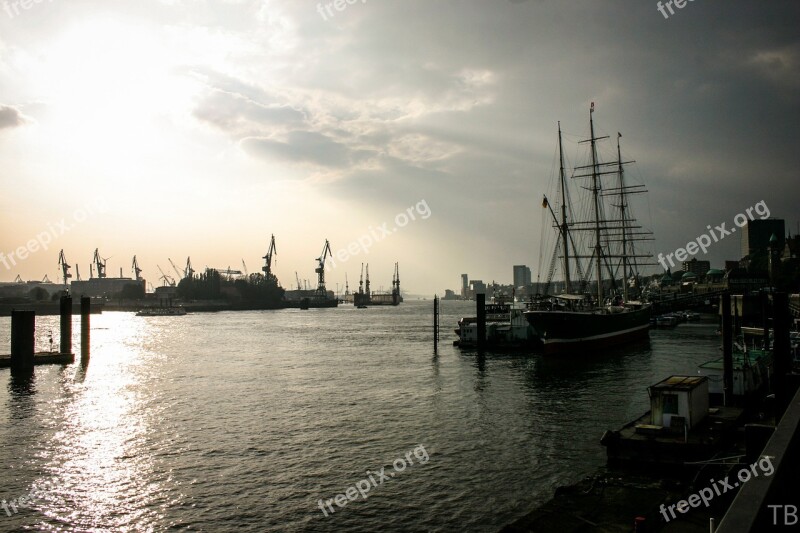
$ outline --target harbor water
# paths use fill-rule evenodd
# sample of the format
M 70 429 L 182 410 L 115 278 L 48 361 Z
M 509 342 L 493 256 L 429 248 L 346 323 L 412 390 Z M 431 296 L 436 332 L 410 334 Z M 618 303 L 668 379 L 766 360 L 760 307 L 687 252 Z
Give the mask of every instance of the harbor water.
M 576 482 L 605 463 L 605 449 L 598 443 L 604 431 L 624 424 L 648 409 L 647 387 L 672 374 L 696 374 L 697 364 L 720 356 L 716 323 L 685 323 L 672 330 L 651 330 L 649 342 L 617 351 L 566 358 L 508 354 L 480 355 L 451 346 L 458 317 L 474 315 L 474 303 L 442 301 L 442 339 L 435 354 L 432 343 L 432 300 L 387 307 L 203 313 L 172 317 L 135 317 L 133 313 L 108 312 L 92 317 L 91 358 L 88 365 L 37 367 L 32 378 L 12 377 L 9 370 L 0 370 L 0 499 L 10 502 L 34 493 L 28 507 L 0 511 L 0 531 L 362 531 L 495 531 L 549 499 L 557 486 Z M 58 317 L 38 317 L 37 350 L 48 349 L 50 333 L 58 346 Z M 370 489 L 342 506 L 324 504 L 361 482 Z M 9 351 L 10 318 L 0 318 L 0 352 Z M 78 318 L 74 317 L 75 351 L 80 353 Z M 383 467 L 388 478 L 377 484 L 378 475 Z

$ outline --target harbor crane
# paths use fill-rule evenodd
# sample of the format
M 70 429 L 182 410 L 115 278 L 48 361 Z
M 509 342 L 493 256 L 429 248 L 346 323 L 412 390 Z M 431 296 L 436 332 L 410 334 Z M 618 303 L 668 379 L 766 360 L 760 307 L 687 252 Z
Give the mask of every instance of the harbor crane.
M 244 273 L 239 270 L 232 270 L 229 265 L 226 269 L 218 268 L 212 268 L 212 270 L 216 270 L 221 276 L 225 276 L 229 279 L 235 275 L 241 275 Z
M 277 255 L 277 253 L 274 234 L 272 234 L 270 243 L 269 248 L 267 254 L 262 258 L 265 260 L 265 264 L 262 268 L 263 273 L 264 271 L 265 278 L 270 279 L 273 275 L 271 270 L 273 255 Z
M 141 274 L 142 270 L 139 266 L 138 263 L 137 258 L 134 254 L 132 262 L 132 270 L 134 274 L 134 279 L 137 281 L 141 281 Z
M 300 290 L 302 289 L 301 282 L 301 281 L 297 272 L 296 270 L 295 272 L 296 279 L 297 285 L 297 289 Z
M 60 252 L 58 260 L 58 265 L 62 272 L 62 276 L 63 282 L 65 286 L 69 284 L 68 280 L 73 276 L 69 272 L 71 266 L 67 263 L 63 249 Z
M 358 293 L 361 295 L 365 294 L 364 293 L 363 288 L 364 268 L 364 264 L 362 261 L 361 267 L 361 271 L 359 283 L 359 289 Z
M 99 251 L 96 247 L 94 254 L 93 262 L 94 262 L 96 269 L 98 278 L 106 278 L 106 263 L 108 258 L 102 258 L 99 253 Z
M 184 273 L 184 277 L 187 278 L 192 278 L 194 273 L 194 270 L 191 263 L 190 257 L 187 257 L 187 261 Z
M 77 264 L 75 265 L 76 271 L 76 281 L 82 281 L 82 279 L 79 270 L 79 265 Z
M 160 279 L 164 282 L 164 286 L 169 286 L 174 287 L 176 284 L 175 280 L 166 274 L 163 270 L 158 264 L 157 266 L 158 269 L 161 274 L 161 278 Z
M 371 296 L 370 287 L 369 270 L 369 266 L 367 262 L 366 269 L 365 288 L 367 297 L 369 298 Z
M 249 276 L 248 271 L 244 259 L 242 259 L 243 272 L 245 277 Z
M 178 279 L 182 279 L 183 277 L 183 273 L 179 270 L 175 264 L 171 259 L 172 258 L 168 258 L 168 260 L 173 268 L 175 272 L 178 277 Z
M 319 258 L 315 259 L 318 261 L 318 267 L 314 270 L 318 275 L 318 283 L 317 292 L 324 296 L 326 295 L 325 279 L 324 275 L 325 261 L 329 255 L 332 257 L 331 249 L 328 240 L 326 239 L 322 252 Z

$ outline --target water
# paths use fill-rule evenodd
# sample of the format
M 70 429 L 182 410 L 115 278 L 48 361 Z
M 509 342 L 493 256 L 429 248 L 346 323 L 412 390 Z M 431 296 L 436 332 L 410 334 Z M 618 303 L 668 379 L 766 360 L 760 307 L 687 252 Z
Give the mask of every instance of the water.
M 450 346 L 458 317 L 473 314 L 474 303 L 443 301 L 442 340 L 437 356 L 431 346 L 432 301 L 389 307 L 194 314 L 181 317 L 136 317 L 131 313 L 92 315 L 92 354 L 89 366 L 37 367 L 33 379 L 15 379 L 0 369 L 0 498 L 10 501 L 36 491 L 34 503 L 10 517 L 0 508 L 0 530 L 87 531 L 379 531 L 495 531 L 550 498 L 556 486 L 575 482 L 605 463 L 599 440 L 604 430 L 621 425 L 649 408 L 646 387 L 671 374 L 696 373 L 696 364 L 719 355 L 715 325 L 683 324 L 674 330 L 651 331 L 651 343 L 589 358 L 554 359 L 514 355 L 479 356 Z M 414 464 L 348 504 L 326 517 L 317 504 L 330 499 L 384 467 L 387 475 L 408 451 Z M 58 317 L 37 318 L 38 349 L 47 349 L 51 329 L 58 344 Z M 8 352 L 10 319 L 0 318 L 0 351 Z M 79 352 L 78 317 L 72 329 Z

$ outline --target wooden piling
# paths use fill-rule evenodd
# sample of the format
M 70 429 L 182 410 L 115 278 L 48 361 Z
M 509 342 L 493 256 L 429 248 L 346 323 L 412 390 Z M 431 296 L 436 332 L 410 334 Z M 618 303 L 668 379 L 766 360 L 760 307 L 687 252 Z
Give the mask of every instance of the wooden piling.
M 434 349 L 435 352 L 438 346 L 439 334 L 439 315 L 440 311 L 439 306 L 440 305 L 438 295 L 435 295 L 434 300 L 434 308 L 433 327 Z
M 33 369 L 34 363 L 35 339 L 35 311 L 24 311 L 12 310 L 12 317 L 11 340 L 11 365 L 12 371 L 29 371 Z
M 724 293 L 721 299 L 722 311 L 722 326 L 721 330 L 722 334 L 723 358 L 723 380 L 724 406 L 731 406 L 733 403 L 733 360 L 732 353 L 733 345 L 732 332 L 731 299 L 730 293 Z
M 72 297 L 68 295 L 63 295 L 60 300 L 60 353 L 65 354 L 72 353 Z
M 485 347 L 486 341 L 486 317 L 485 294 L 476 294 L 477 327 L 477 344 L 479 348 Z
M 88 360 L 90 355 L 90 324 L 91 302 L 90 298 L 82 295 L 81 300 L 81 357 L 82 361 Z
M 769 295 L 763 288 L 760 292 L 762 311 L 763 344 L 763 348 L 765 351 L 769 349 L 770 344 L 769 341 Z
M 788 390 L 787 374 L 791 373 L 792 363 L 792 358 L 790 340 L 790 313 L 787 292 L 775 292 L 773 296 L 773 325 L 774 337 L 773 342 L 774 372 L 776 404 L 776 421 L 779 421 L 788 406 L 789 400 L 794 393 Z

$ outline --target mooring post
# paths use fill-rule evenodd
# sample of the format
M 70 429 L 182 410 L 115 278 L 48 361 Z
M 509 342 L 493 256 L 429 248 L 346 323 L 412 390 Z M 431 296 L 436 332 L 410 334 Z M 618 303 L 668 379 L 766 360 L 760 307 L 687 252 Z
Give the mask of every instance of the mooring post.
M 793 395 L 793 391 L 788 390 L 787 374 L 791 372 L 792 358 L 790 346 L 790 313 L 788 303 L 788 295 L 784 292 L 775 292 L 773 296 L 773 349 L 775 380 L 776 411 L 776 421 L 779 421 L 788 406 L 789 400 Z
M 91 301 L 90 297 L 82 296 L 81 299 L 81 360 L 88 360 L 90 355 L 90 323 Z
M 476 294 L 477 327 L 477 344 L 479 348 L 484 348 L 486 341 L 486 317 L 485 298 L 485 294 L 481 293 Z
M 434 350 L 438 349 L 437 348 L 439 337 L 439 302 L 438 295 L 435 295 L 434 300 L 434 311 L 433 330 L 434 346 Z
M 724 406 L 730 406 L 733 402 L 733 359 L 732 355 L 733 341 L 732 336 L 731 295 L 727 293 L 722 295 L 722 310 L 722 326 L 721 331 L 722 335 L 723 357 L 723 380 Z
M 13 371 L 27 371 L 32 370 L 34 363 L 35 335 L 35 311 L 22 311 L 12 310 L 12 317 L 11 340 L 11 367 Z
M 63 295 L 60 300 L 60 353 L 65 354 L 72 353 L 72 297 L 68 295 Z
M 769 297 L 767 291 L 763 290 L 760 291 L 762 310 L 763 343 L 763 349 L 766 353 L 770 346 L 769 341 Z

